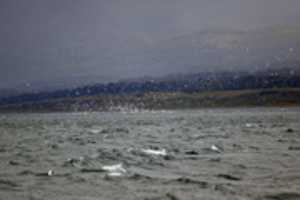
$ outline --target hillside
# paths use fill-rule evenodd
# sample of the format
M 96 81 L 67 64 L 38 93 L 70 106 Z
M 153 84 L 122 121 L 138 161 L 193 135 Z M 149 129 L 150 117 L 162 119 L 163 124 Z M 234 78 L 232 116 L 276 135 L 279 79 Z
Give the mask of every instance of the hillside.
M 167 93 L 174 92 L 195 93 L 199 92 L 214 91 L 241 90 L 257 89 L 276 88 L 291 88 L 300 87 L 300 71 L 296 69 L 289 69 L 285 68 L 281 69 L 265 70 L 253 72 L 233 72 L 227 71 L 216 73 L 206 72 L 206 73 L 170 75 L 165 77 L 155 78 L 148 77 L 143 79 L 122 81 L 103 84 L 95 84 L 68 90 L 59 90 L 52 92 L 45 92 L 31 93 L 8 97 L 0 99 L 0 105 L 30 103 L 66 98 L 72 98 L 89 96 L 110 95 L 123 95 L 142 94 L 152 92 L 163 92 Z
M 220 91 L 192 93 L 174 92 L 153 92 L 141 94 L 117 95 L 104 95 L 69 98 L 64 98 L 47 101 L 24 103 L 0 106 L 0 112 L 63 112 L 86 111 L 131 111 L 143 109 L 149 110 L 172 109 L 185 109 L 229 107 L 246 107 L 269 106 L 300 106 L 300 88 L 283 88 L 281 89 L 271 89 L 249 90 Z

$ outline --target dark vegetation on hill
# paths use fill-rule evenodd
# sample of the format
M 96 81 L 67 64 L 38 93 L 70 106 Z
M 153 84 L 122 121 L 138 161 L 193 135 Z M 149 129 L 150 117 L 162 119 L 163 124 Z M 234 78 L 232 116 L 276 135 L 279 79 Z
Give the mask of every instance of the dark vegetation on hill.
M 185 109 L 208 108 L 246 107 L 271 106 L 300 106 L 300 88 L 283 88 L 281 89 L 242 90 L 226 91 L 218 91 L 194 93 L 172 92 L 173 93 L 161 92 L 155 92 L 140 94 L 118 95 L 103 95 L 83 97 L 65 98 L 47 101 L 16 104 L 6 105 L 0 106 L 0 111 L 5 112 L 62 112 L 85 111 L 131 111 L 143 109 L 147 110 L 174 109 Z
M 297 70 L 278 69 L 276 70 L 270 70 L 254 72 L 232 72 L 204 73 L 181 75 L 174 75 L 156 79 L 148 78 L 133 80 L 122 81 L 113 83 L 92 85 L 68 90 L 63 90 L 52 92 L 46 92 L 27 94 L 0 99 L 0 110 L 37 110 L 60 111 L 83 110 L 106 110 L 117 109 L 117 107 L 130 107 L 150 109 L 163 109 L 186 108 L 219 106 L 243 106 L 291 104 L 297 104 L 300 99 L 300 90 L 275 89 L 278 88 L 300 88 L 300 74 Z

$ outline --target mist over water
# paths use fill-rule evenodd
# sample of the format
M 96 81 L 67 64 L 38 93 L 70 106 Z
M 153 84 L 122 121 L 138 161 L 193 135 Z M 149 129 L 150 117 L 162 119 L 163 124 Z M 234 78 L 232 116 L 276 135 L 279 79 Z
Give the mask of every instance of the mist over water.
M 252 109 L 215 109 L 171 111 L 114 112 L 92 113 L 12 114 L 1 114 L 0 119 L 0 193 L 1 198 L 10 199 L 146 199 L 280 199 L 296 199 L 300 197 L 299 189 L 300 183 L 298 178 L 300 161 L 299 108 L 254 108 Z

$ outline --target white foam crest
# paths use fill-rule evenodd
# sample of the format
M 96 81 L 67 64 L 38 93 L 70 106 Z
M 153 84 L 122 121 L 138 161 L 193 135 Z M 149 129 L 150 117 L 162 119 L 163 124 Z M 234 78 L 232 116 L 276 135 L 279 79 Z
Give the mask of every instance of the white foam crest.
M 147 149 L 142 149 L 141 151 L 144 153 L 154 155 L 162 156 L 166 156 L 167 155 L 167 151 L 164 149 L 159 150 Z

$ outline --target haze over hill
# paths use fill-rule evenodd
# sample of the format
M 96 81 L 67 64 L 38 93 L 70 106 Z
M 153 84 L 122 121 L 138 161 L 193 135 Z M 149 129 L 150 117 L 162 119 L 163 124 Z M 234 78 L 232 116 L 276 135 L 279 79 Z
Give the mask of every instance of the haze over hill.
M 156 66 L 148 69 L 147 73 L 157 74 L 160 70 L 166 73 L 171 73 L 172 71 L 181 72 L 189 72 L 231 70 L 241 70 L 245 71 L 260 70 L 268 68 L 299 67 L 300 28 L 296 28 L 276 27 L 250 31 L 215 30 L 211 31 L 196 32 L 192 34 L 178 36 L 155 44 L 143 54 L 148 56 L 148 60 L 144 59 L 142 60 L 150 66 Z
M 88 72 L 76 75 L 71 73 L 66 80 L 63 76 L 54 78 L 49 82 L 48 80 L 30 81 L 20 81 L 16 80 L 13 88 L 16 93 L 50 91 L 60 89 L 80 87 L 97 83 L 101 83 L 123 79 L 140 78 L 144 76 L 150 76 L 154 77 L 177 73 L 191 73 L 221 71 L 232 71 L 236 70 L 249 71 L 262 70 L 270 68 L 275 68 L 300 69 L 300 28 L 294 27 L 275 27 L 249 31 L 216 30 L 197 32 L 190 34 L 176 36 L 172 38 L 163 40 L 144 47 L 139 47 L 130 52 L 125 53 L 112 60 L 120 65 L 126 65 L 126 71 L 121 71 L 110 77 L 107 75 L 99 75 Z M 142 73 L 136 66 L 144 66 Z M 2 92 L 2 96 L 6 93 Z
M 151 76 L 160 76 L 171 74 L 219 70 L 248 70 L 290 65 L 296 65 L 299 60 L 299 15 L 300 2 L 296 0 L 244 0 L 210 1 L 206 0 L 171 0 L 134 0 L 118 1 L 96 0 L 84 1 L 62 0 L 41 1 L 31 0 L 24 1 L 10 0 L 1 0 L 0 5 L 0 41 L 1 45 L 0 56 L 0 89 L 9 89 L 26 91 L 45 90 L 68 87 L 75 87 L 93 82 L 114 81 L 136 77 Z

